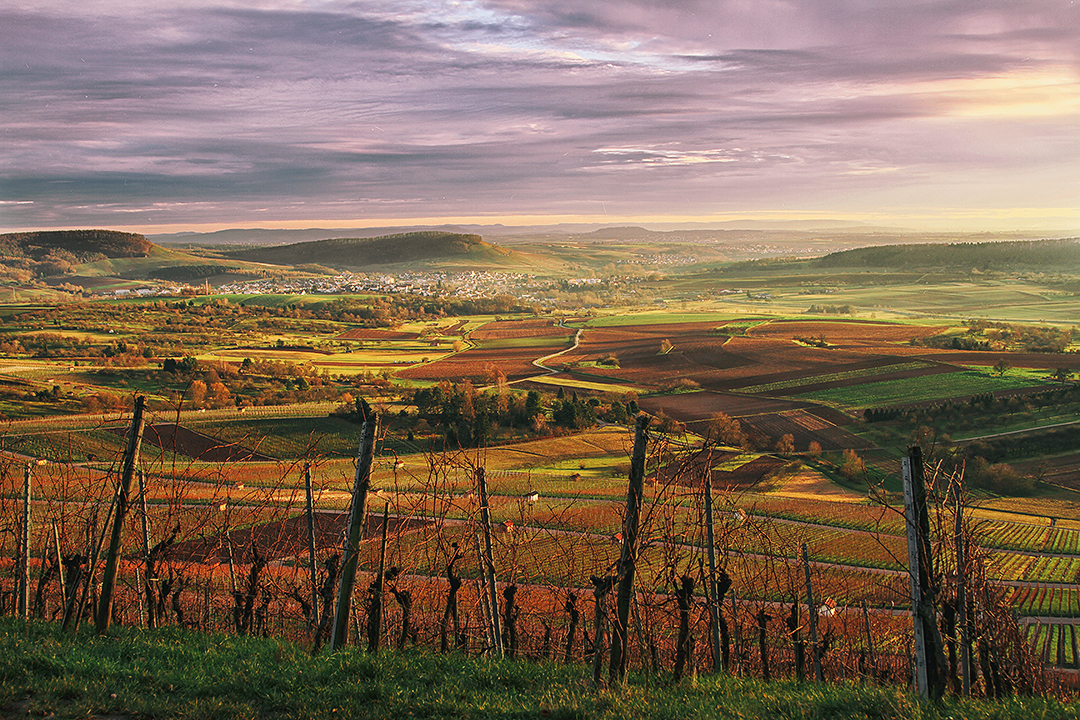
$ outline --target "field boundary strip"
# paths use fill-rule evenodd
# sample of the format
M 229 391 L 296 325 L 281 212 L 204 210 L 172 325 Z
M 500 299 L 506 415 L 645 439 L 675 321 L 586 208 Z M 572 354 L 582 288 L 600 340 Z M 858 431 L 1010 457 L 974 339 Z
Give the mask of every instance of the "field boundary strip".
M 925 361 L 914 361 L 831 373 L 768 383 L 735 388 L 731 391 L 750 393 L 763 393 L 778 390 L 800 387 L 814 384 L 879 375 L 931 367 L 934 365 Z

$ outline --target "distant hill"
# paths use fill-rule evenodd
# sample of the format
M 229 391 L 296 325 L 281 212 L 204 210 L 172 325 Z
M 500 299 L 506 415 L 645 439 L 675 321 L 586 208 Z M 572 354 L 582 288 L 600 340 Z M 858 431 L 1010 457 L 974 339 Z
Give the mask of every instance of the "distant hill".
M 479 232 L 474 229 L 451 225 L 438 226 L 409 226 L 358 228 L 315 228 L 293 229 L 255 228 L 233 228 L 210 232 L 187 232 L 153 235 L 149 236 L 155 243 L 169 245 L 188 245 L 211 246 L 233 245 L 270 246 L 291 244 L 321 240 L 333 237 L 370 238 L 407 233 L 436 231 L 441 232 L 468 233 Z
M 822 257 L 814 263 L 821 268 L 889 268 L 906 269 L 929 268 L 953 268 L 976 269 L 982 271 L 1002 271 L 1030 269 L 1069 271 L 1080 270 L 1080 238 L 972 243 L 882 245 L 835 252 Z
M 58 251 L 65 251 L 81 259 L 96 257 L 117 258 L 146 257 L 154 245 L 140 234 L 108 230 L 91 229 L 85 230 L 41 231 L 0 234 L 0 253 L 9 256 L 19 256 L 39 258 L 54 254 Z
M 315 264 L 336 268 L 361 268 L 369 266 L 449 260 L 471 261 L 487 261 L 514 254 L 510 251 L 485 242 L 479 235 L 437 231 L 422 231 L 367 238 L 339 238 L 277 246 L 245 249 L 231 252 L 227 256 L 241 260 L 288 266 Z

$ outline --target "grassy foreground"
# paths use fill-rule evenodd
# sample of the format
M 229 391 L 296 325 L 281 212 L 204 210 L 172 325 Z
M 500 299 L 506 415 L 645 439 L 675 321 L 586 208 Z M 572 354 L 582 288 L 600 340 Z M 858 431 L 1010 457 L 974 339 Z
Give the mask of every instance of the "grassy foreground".
M 632 678 L 627 688 L 594 692 L 585 665 L 498 661 L 415 652 L 368 655 L 352 650 L 311 658 L 299 645 L 277 640 L 201 634 L 175 629 L 153 631 L 115 627 L 110 638 L 100 638 L 85 630 L 74 636 L 61 633 L 56 625 L 3 618 L 0 622 L 0 717 L 27 716 L 138 718 L 571 718 L 590 719 L 703 718 L 904 718 L 1021 718 L 1025 720 L 1080 717 L 1080 707 L 1042 698 L 1016 698 L 1001 703 L 948 701 L 942 705 L 922 707 L 902 689 L 850 684 L 820 686 L 782 681 L 770 683 L 707 675 L 678 685 L 653 678 Z

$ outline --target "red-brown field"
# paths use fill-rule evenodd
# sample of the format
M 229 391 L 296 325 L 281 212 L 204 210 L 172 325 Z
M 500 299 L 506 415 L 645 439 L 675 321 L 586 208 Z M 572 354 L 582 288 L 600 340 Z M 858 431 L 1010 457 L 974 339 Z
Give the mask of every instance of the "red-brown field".
M 794 384 L 783 388 L 754 389 L 755 384 L 748 384 L 739 389 L 744 392 L 759 392 L 773 396 L 786 396 L 833 388 L 849 387 L 869 382 L 877 382 L 964 371 L 965 368 L 941 363 L 927 363 L 918 368 L 907 368 L 890 371 L 892 365 L 901 366 L 909 363 L 882 363 L 882 358 L 862 363 L 855 363 L 839 367 L 834 372 L 854 371 L 858 370 L 880 368 L 881 371 L 873 374 L 817 382 L 813 382 L 813 376 L 806 377 L 806 383 Z M 793 377 L 778 377 L 767 382 L 772 383 L 798 381 L 805 373 L 784 373 Z M 759 383 L 764 386 L 769 383 Z
M 862 449 L 867 447 L 871 444 L 862 438 L 822 418 L 822 414 L 806 410 L 798 410 L 784 413 L 757 415 L 741 419 L 744 428 L 762 447 L 771 448 L 778 439 L 788 434 L 792 435 L 796 452 L 808 450 L 810 442 L 817 442 L 823 450 Z
M 420 336 L 416 333 L 384 330 L 373 328 L 353 328 L 339 334 L 335 339 L 342 340 L 414 340 Z
M 158 423 L 145 427 L 143 441 L 144 447 L 151 446 L 206 462 L 271 461 L 275 459 L 256 452 L 236 443 L 229 443 L 172 423 Z M 126 430 L 121 429 L 114 431 L 123 435 Z
M 639 399 L 639 406 L 652 414 L 663 413 L 680 421 L 688 423 L 708 420 L 719 412 L 738 418 L 762 414 L 782 412 L 813 407 L 810 403 L 791 400 L 777 399 L 708 391 L 644 397 Z
M 699 376 L 707 376 L 717 372 L 751 365 L 755 360 L 730 351 L 724 346 L 727 338 L 713 333 L 714 323 L 686 323 L 645 326 L 638 328 L 588 328 L 583 332 L 580 346 L 562 357 L 563 362 L 595 361 L 611 355 L 618 359 L 619 368 L 590 368 L 590 373 L 617 378 L 637 384 L 661 385 L 683 378 L 697 380 Z M 661 354 L 661 344 L 666 340 L 673 345 L 669 352 Z
M 889 355 L 842 348 L 819 348 L 800 345 L 791 340 L 773 338 L 733 337 L 726 347 L 728 351 L 737 353 L 752 360 L 753 364 L 735 371 L 698 381 L 703 387 L 720 390 L 728 390 L 751 385 L 763 384 L 812 375 L 821 375 L 838 372 L 892 364 L 898 361 Z
M 300 555 L 308 551 L 306 518 L 301 513 L 292 517 L 208 537 L 197 538 L 178 543 L 168 550 L 167 557 L 174 560 L 214 565 L 229 562 L 230 546 L 234 562 L 245 564 L 252 563 L 255 551 L 267 561 Z M 349 516 L 343 512 L 316 512 L 313 518 L 315 530 L 315 545 L 318 550 L 341 548 Z M 388 533 L 408 532 L 426 526 L 430 522 L 414 519 L 393 517 L 388 519 Z M 381 537 L 382 518 L 376 513 L 368 513 L 365 519 L 365 527 L 362 537 L 369 542 Z
M 758 325 L 750 329 L 747 334 L 753 337 L 766 337 L 790 339 L 796 336 L 817 338 L 824 337 L 828 343 L 845 347 L 876 347 L 909 341 L 913 337 L 926 337 L 938 334 L 948 328 L 944 326 L 929 326 L 905 325 L 867 320 L 781 320 L 777 319 Z
M 1070 488 L 1074 490 L 1080 490 L 1080 453 L 1072 453 L 1065 455 L 1036 460 L 1021 461 L 1010 463 L 1018 472 L 1027 475 L 1041 475 L 1045 482 Z
M 439 333 L 444 336 L 448 336 L 459 335 L 461 330 L 468 324 L 468 320 L 459 320 L 453 324 L 439 330 Z
M 744 429 L 759 447 L 771 448 L 782 435 L 791 434 L 794 438 L 796 450 L 805 451 L 813 440 L 826 450 L 866 447 L 868 442 L 839 426 L 850 422 L 850 418 L 837 411 L 803 402 L 705 391 L 689 393 L 646 397 L 639 399 L 639 407 L 653 414 L 661 412 L 700 431 L 704 431 L 704 426 L 714 415 L 722 413 L 739 420 Z
M 711 474 L 712 485 L 716 488 L 737 488 L 753 486 L 765 480 L 783 467 L 785 462 L 778 458 L 763 455 L 731 471 L 714 469 Z
M 534 360 L 551 352 L 550 346 L 539 347 L 474 348 L 437 361 L 408 368 L 398 373 L 399 377 L 416 380 L 454 380 L 469 379 L 475 382 L 494 382 L 495 371 L 501 372 L 508 379 L 524 378 L 542 372 L 532 364 Z
M 503 339 L 513 339 L 533 337 L 572 336 L 575 332 L 571 329 L 558 326 L 551 319 L 530 319 L 526 320 L 506 320 L 490 322 L 471 333 L 470 338 L 479 341 Z

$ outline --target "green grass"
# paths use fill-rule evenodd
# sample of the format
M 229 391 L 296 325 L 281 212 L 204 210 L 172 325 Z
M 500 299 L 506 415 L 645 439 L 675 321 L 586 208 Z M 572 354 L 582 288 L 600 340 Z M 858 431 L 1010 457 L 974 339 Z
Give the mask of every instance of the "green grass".
M 854 386 L 834 388 L 804 393 L 794 396 L 801 399 L 834 404 L 854 409 L 905 404 L 971 395 L 1002 390 L 1029 387 L 1039 383 L 1038 379 L 1006 374 L 1002 378 L 985 371 L 972 370 L 942 375 L 934 375 L 867 383 Z
M 3 714 L 79 718 L 89 716 L 216 718 L 228 717 L 329 718 L 553 718 L 557 720 L 737 718 L 878 719 L 1053 718 L 1076 717 L 1076 707 L 1046 697 L 1016 697 L 1000 702 L 946 700 L 938 704 L 919 704 L 905 688 L 849 683 L 816 685 L 785 680 L 768 683 L 724 676 L 703 676 L 674 685 L 669 679 L 633 675 L 625 687 L 594 691 L 586 665 L 483 659 L 415 652 L 368 655 L 350 649 L 312 657 L 300 646 L 279 640 L 197 634 L 172 628 L 154 631 L 117 627 L 107 639 L 89 633 L 63 634 L 55 625 L 0 619 L 0 692 L 4 697 Z
M 808 376 L 791 380 L 781 381 L 765 384 L 736 388 L 738 392 L 755 393 L 762 393 L 795 387 L 854 378 L 858 378 L 929 367 L 928 363 L 921 361 L 914 361 L 892 365 L 837 372 L 820 375 Z

